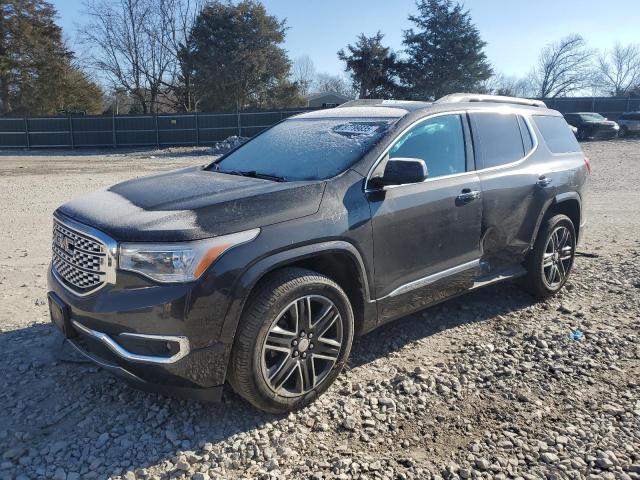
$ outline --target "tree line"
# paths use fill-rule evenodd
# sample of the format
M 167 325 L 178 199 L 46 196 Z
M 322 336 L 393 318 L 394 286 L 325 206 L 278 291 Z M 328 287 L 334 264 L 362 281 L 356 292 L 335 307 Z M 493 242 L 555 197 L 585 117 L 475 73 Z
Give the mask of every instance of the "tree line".
M 486 45 L 465 6 L 452 0 L 416 0 L 417 12 L 408 18 L 412 26 L 403 32 L 402 50 L 394 51 L 384 43 L 384 34 L 380 31 L 371 36 L 362 34 L 336 53 L 345 66 L 342 74 L 317 73 L 309 55 L 291 60 L 283 47 L 288 27 L 286 21 L 269 14 L 258 0 L 225 1 L 213 0 L 85 0 L 82 7 L 85 21 L 77 33 L 78 52 L 73 52 L 63 38 L 54 7 L 45 0 L 4 0 L 1 5 L 0 30 L 0 112 L 4 114 L 43 114 L 73 112 L 151 113 L 155 112 L 226 111 L 304 106 L 309 93 L 331 91 L 353 98 L 401 98 L 431 100 L 453 92 L 475 92 L 534 97 L 557 97 L 586 92 L 603 95 L 640 95 L 640 46 L 616 44 L 612 50 L 598 51 L 590 48 L 581 36 L 573 33 L 544 47 L 531 71 L 520 79 L 497 73 L 485 54 Z

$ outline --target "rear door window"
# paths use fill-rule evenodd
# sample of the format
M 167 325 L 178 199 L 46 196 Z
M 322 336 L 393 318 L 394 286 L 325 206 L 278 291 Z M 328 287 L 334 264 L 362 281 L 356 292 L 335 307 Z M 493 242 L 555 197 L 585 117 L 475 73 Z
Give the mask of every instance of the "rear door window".
M 507 164 L 520 160 L 525 156 L 523 141 L 517 115 L 508 113 L 474 112 L 470 114 L 473 131 L 474 145 L 478 169 L 484 169 Z
M 556 154 L 578 152 L 582 151 L 572 131 L 567 124 L 563 117 L 556 116 L 533 116 L 534 121 L 540 132 L 547 146 L 551 152 Z

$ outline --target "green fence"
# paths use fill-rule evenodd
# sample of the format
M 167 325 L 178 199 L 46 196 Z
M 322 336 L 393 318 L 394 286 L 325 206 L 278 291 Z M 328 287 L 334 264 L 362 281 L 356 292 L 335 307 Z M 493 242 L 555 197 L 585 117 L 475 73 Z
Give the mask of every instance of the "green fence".
M 313 109 L 285 109 L 287 110 L 229 113 L 203 113 L 144 115 L 29 117 L 0 117 L 0 148 L 66 148 L 168 146 L 193 145 L 210 145 L 234 135 L 245 137 L 250 137 L 292 115 Z
M 583 112 L 597 112 L 612 120 L 617 120 L 623 112 L 640 111 L 640 98 L 618 97 L 563 97 L 561 98 L 546 98 L 542 99 L 549 108 L 557 110 L 562 113 Z

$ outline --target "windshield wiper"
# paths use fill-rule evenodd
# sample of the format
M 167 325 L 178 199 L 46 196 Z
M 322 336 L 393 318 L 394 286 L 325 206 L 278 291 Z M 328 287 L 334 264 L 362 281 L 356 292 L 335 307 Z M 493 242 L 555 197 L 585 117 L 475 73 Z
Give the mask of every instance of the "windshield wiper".
M 285 182 L 287 181 L 285 177 L 270 174 L 260 173 L 254 170 L 252 171 L 241 171 L 235 170 L 229 171 L 223 170 L 216 164 L 214 164 L 215 171 L 231 175 L 245 176 L 247 177 L 264 179 L 279 182 Z

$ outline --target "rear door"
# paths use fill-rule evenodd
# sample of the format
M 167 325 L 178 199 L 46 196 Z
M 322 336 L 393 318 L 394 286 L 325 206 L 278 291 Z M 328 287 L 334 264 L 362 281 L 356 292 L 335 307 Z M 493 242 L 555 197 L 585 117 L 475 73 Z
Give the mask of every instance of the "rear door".
M 479 178 L 481 183 L 483 208 L 482 231 L 483 259 L 491 270 L 496 270 L 521 261 L 528 250 L 539 214 L 554 195 L 555 188 L 552 177 L 545 163 L 536 156 L 537 141 L 529 120 L 522 116 L 509 110 L 501 111 L 479 111 L 470 113 L 473 139 Z
M 422 120 L 402 134 L 391 146 L 386 156 L 373 173 L 382 172 L 388 158 L 419 158 L 425 161 L 428 171 L 428 179 L 421 183 L 388 187 L 380 191 L 368 191 L 373 227 L 375 279 L 380 321 L 390 320 L 470 288 L 477 275 L 480 255 L 480 231 L 482 212 L 480 182 L 474 170 L 468 123 L 464 112 L 433 116 Z

